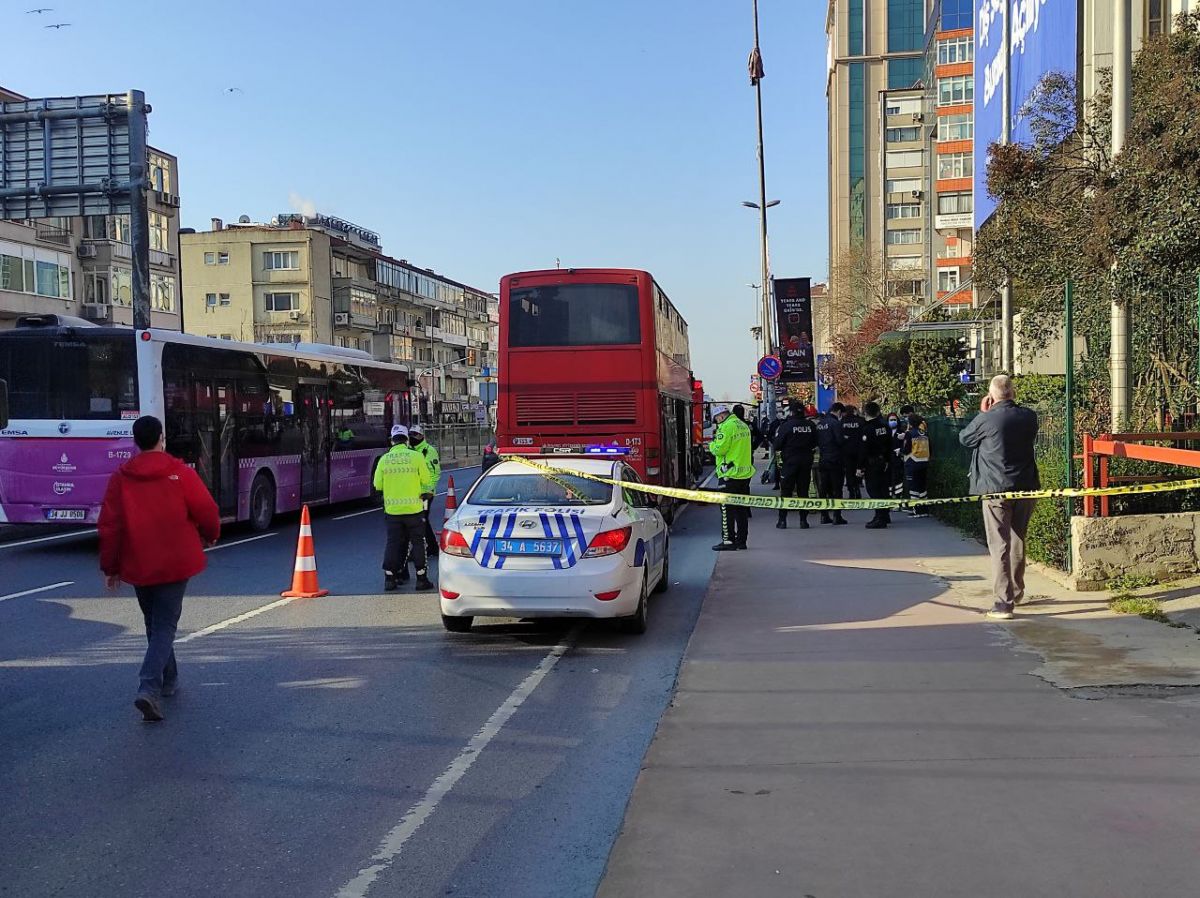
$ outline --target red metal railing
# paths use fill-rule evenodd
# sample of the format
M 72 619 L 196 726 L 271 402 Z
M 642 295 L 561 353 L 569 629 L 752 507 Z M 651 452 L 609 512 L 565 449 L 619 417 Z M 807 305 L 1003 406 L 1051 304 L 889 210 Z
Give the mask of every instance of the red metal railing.
M 1161 482 L 1164 478 L 1157 476 L 1129 475 L 1109 475 L 1109 458 L 1124 458 L 1196 468 L 1200 468 L 1200 450 L 1180 448 L 1176 446 L 1148 445 L 1146 443 L 1161 443 L 1200 442 L 1200 432 L 1154 432 L 1145 433 L 1101 434 L 1094 438 L 1089 434 L 1083 434 L 1083 484 L 1085 488 L 1103 488 L 1124 483 Z M 1084 497 L 1084 515 L 1095 516 L 1098 508 L 1100 517 L 1109 517 L 1109 497 Z

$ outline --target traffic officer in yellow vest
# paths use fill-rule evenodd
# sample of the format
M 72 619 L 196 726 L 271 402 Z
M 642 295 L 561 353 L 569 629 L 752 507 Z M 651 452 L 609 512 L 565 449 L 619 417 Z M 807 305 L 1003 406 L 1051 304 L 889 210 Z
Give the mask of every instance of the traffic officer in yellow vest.
M 731 411 L 727 406 L 719 405 L 713 409 L 713 420 L 716 426 L 716 432 L 709 449 L 715 460 L 717 476 L 723 481 L 725 492 L 737 495 L 750 495 L 750 483 L 754 473 L 750 429 L 743 419 L 744 411 L 743 406 L 735 405 Z M 716 551 L 747 549 L 749 507 L 721 504 L 721 543 L 712 547 Z
M 383 563 L 385 591 L 392 591 L 408 580 L 407 564 L 410 551 L 416 574 L 416 591 L 431 591 L 435 585 L 428 579 L 424 537 L 424 501 L 432 499 L 436 482 L 423 456 L 408 446 L 409 429 L 402 425 L 394 425 L 391 431 L 392 449 L 379 460 L 373 482 L 375 489 L 383 493 L 387 538 Z
M 430 470 L 435 484 L 439 481 L 441 473 L 439 450 L 424 438 L 423 427 L 419 423 L 415 423 L 410 426 L 409 433 L 409 444 L 412 449 L 423 456 Z M 438 553 L 438 543 L 429 518 L 429 511 L 432 503 L 427 501 L 425 511 L 424 539 L 427 557 L 435 557 Z

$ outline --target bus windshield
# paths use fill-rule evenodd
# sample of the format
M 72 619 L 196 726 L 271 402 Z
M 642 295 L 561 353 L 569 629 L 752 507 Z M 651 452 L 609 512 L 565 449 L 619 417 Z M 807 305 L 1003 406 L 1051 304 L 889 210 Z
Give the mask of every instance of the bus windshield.
M 633 285 L 611 284 L 562 284 L 514 289 L 510 293 L 508 309 L 508 346 L 513 347 L 544 347 L 636 344 L 640 342 L 640 334 L 637 287 Z
M 43 334 L 9 335 L 0 340 L 0 379 L 7 381 L 11 420 L 116 420 L 133 415 L 139 409 L 133 335 L 93 335 Z

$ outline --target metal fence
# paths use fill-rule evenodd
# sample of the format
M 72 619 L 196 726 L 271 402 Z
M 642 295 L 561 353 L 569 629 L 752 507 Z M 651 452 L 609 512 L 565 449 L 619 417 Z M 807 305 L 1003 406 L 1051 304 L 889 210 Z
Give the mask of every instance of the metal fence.
M 436 447 L 443 462 L 450 461 L 476 459 L 482 456 L 484 446 L 495 439 L 493 430 L 485 425 L 462 424 L 425 425 L 425 438 Z

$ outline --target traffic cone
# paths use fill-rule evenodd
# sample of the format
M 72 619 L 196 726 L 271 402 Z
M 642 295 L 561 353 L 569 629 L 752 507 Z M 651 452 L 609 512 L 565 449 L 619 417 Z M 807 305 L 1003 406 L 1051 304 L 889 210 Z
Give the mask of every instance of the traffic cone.
M 445 498 L 443 528 L 457 507 L 456 493 L 453 476 L 451 474 L 448 478 L 447 490 Z
M 306 504 L 302 510 L 292 586 L 290 590 L 281 593 L 281 597 L 292 598 L 313 598 L 327 596 L 329 591 L 320 589 L 318 580 L 309 509 Z

